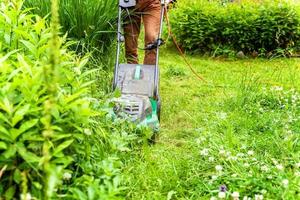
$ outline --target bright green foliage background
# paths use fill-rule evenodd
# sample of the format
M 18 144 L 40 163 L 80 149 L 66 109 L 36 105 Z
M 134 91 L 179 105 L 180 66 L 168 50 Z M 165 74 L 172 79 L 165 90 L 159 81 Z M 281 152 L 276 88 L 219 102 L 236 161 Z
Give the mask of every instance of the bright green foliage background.
M 120 94 L 110 94 L 111 70 L 114 60 L 112 40 L 115 36 L 116 1 L 92 0 L 61 0 L 61 5 L 50 7 L 50 1 L 32 0 L 0 0 L 0 199 L 90 199 L 94 200 L 135 199 L 163 200 L 184 199 L 205 199 L 218 198 L 220 185 L 227 185 L 226 199 L 232 199 L 232 192 L 238 192 L 241 199 L 248 197 L 259 199 L 257 195 L 263 195 L 264 199 L 279 199 L 296 200 L 300 198 L 300 144 L 299 140 L 300 122 L 299 64 L 297 59 L 252 59 L 238 60 L 234 58 L 220 60 L 195 55 L 187 57 L 197 72 L 204 76 L 207 82 L 200 81 L 188 69 L 170 43 L 161 50 L 161 81 L 162 111 L 161 131 L 155 145 L 150 145 L 148 141 L 152 133 L 148 130 L 142 130 L 124 119 L 112 119 L 113 105 L 107 100 Z M 292 48 L 297 47 L 299 22 L 297 7 L 287 4 L 237 4 L 191 0 L 186 4 L 181 2 L 170 12 L 175 35 L 185 49 L 193 51 L 205 51 L 214 55 L 234 54 L 238 49 L 250 53 L 255 50 L 262 56 L 274 52 L 284 56 Z
M 233 52 L 244 51 L 244 53 L 251 53 L 255 51 L 261 56 L 265 56 L 270 53 L 283 55 L 293 48 L 298 48 L 299 44 L 300 36 L 299 28 L 300 24 L 300 17 L 295 5 L 287 2 L 279 1 L 269 1 L 261 3 L 245 3 L 241 4 L 237 3 L 233 3 L 221 4 L 217 2 L 207 3 L 207 1 L 198 0 L 200 1 L 181 1 L 176 9 L 171 13 L 171 20 L 173 31 L 179 42 L 186 50 L 202 52 L 209 52 L 213 55 L 229 54 Z

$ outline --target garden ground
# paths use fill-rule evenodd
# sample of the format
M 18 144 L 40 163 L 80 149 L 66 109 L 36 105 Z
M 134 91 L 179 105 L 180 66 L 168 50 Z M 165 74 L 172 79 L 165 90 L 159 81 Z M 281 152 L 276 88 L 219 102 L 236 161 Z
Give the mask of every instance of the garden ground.
M 276 59 L 272 60 L 258 59 L 232 60 L 222 60 L 199 57 L 194 55 L 188 58 L 197 71 L 204 76 L 207 82 L 200 81 L 189 71 L 179 55 L 175 51 L 164 49 L 161 54 L 161 94 L 163 103 L 162 110 L 161 131 L 156 144 L 151 146 L 146 145 L 137 151 L 133 151 L 131 159 L 127 161 L 125 170 L 126 192 L 128 199 L 158 199 L 208 199 L 220 196 L 220 189 L 225 192 L 227 197 L 234 196 L 257 199 L 299 199 L 300 180 L 299 175 L 299 121 L 297 105 L 299 94 L 293 90 L 299 88 L 300 79 L 300 65 L 298 59 Z

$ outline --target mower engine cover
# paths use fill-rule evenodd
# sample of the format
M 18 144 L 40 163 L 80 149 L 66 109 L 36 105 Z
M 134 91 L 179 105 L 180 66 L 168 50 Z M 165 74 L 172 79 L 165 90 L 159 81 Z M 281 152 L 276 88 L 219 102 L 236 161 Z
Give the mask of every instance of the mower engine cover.
M 147 126 L 152 128 L 153 130 L 158 131 L 159 126 L 158 113 L 159 106 L 157 100 L 154 99 L 154 92 L 155 88 L 154 82 L 155 70 L 155 66 L 151 65 L 122 64 L 120 64 L 118 69 L 117 86 L 116 86 L 121 92 L 121 97 L 113 100 L 116 105 L 114 110 L 117 115 L 122 115 L 122 113 L 126 113 L 130 120 L 137 123 L 141 126 Z

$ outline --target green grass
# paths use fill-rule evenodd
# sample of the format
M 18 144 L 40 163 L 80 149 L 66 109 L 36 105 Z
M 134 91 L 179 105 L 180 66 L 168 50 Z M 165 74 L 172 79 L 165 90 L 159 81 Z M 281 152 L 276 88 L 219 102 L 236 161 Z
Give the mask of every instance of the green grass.
M 299 96 L 297 92 L 289 91 L 293 88 L 299 90 L 300 76 L 300 66 L 297 59 L 255 60 L 240 60 L 234 61 L 218 60 L 189 55 L 188 58 L 197 71 L 206 78 L 207 83 L 199 81 L 188 69 L 175 51 L 164 49 L 161 54 L 161 83 L 162 111 L 161 130 L 157 144 L 150 146 L 145 146 L 139 151 L 133 152 L 131 159 L 127 161 L 124 175 L 127 199 L 147 199 L 151 200 L 176 199 L 208 199 L 218 196 L 220 185 L 227 185 L 227 198 L 231 200 L 230 194 L 235 191 L 239 192 L 241 200 L 245 196 L 253 197 L 262 194 L 265 199 L 299 199 L 300 180 L 297 165 L 300 151 L 299 134 L 300 126 L 299 117 L 299 100 L 290 100 Z M 219 165 L 224 169 L 218 173 L 214 168 Z M 289 181 L 289 185 L 284 185 L 285 179 Z M 282 164 L 284 169 L 280 170 Z M 283 86 L 283 90 L 278 86 Z

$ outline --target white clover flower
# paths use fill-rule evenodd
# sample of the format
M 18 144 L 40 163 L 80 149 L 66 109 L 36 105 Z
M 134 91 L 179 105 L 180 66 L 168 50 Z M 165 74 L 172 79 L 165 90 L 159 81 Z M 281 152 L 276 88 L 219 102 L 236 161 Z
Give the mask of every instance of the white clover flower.
M 92 131 L 89 129 L 85 128 L 84 130 L 84 134 L 88 135 L 88 136 L 92 135 Z
M 234 200 L 238 200 L 240 195 L 239 196 L 239 192 L 233 192 L 231 195 Z
M 208 156 L 209 150 L 208 149 L 204 149 L 200 151 L 200 155 L 203 156 Z
M 69 172 L 65 172 L 63 175 L 63 179 L 65 180 L 69 180 L 73 177 L 72 176 Z
M 229 150 L 227 153 L 226 151 L 226 156 L 229 157 L 231 156 L 231 152 Z
M 250 150 L 246 153 L 250 156 L 253 156 L 254 155 L 254 151 L 252 150 Z
M 213 181 L 216 180 L 217 180 L 218 176 L 216 175 L 212 175 L 211 178 Z
M 274 164 L 277 165 L 278 163 L 278 161 L 274 158 L 271 159 Z
M 226 151 L 222 149 L 219 151 L 220 156 L 221 154 L 223 157 L 226 153 Z
M 235 156 L 231 156 L 230 159 L 234 161 L 237 161 L 238 159 L 239 158 Z
M 24 197 L 24 194 L 22 194 L 20 195 L 20 199 L 25 200 L 31 200 L 32 198 L 32 197 L 30 193 L 27 193 Z
M 262 190 L 261 191 L 262 194 L 266 194 L 267 192 L 268 191 L 264 189 Z
M 209 162 L 214 162 L 215 160 L 215 158 L 214 157 L 210 157 L 208 158 Z
M 282 91 L 283 89 L 283 87 L 281 86 L 273 86 L 272 88 L 271 86 L 271 91 Z
M 247 168 L 251 167 L 250 166 L 250 164 L 248 163 L 244 163 L 244 167 Z
M 227 198 L 226 197 L 226 192 L 222 192 L 222 191 L 218 193 L 218 198 L 223 199 Z
M 299 162 L 295 164 L 296 169 L 297 168 L 300 168 L 300 162 Z
M 267 176 L 267 178 L 271 180 L 272 178 L 273 180 L 273 176 L 271 175 Z
M 264 196 L 263 198 L 263 195 L 258 195 L 260 194 L 256 195 L 255 196 L 255 200 L 263 200 Z
M 235 156 L 240 157 L 244 157 L 246 155 L 243 153 L 239 153 Z
M 261 167 L 261 170 L 265 172 L 268 172 L 269 171 L 269 167 L 265 165 Z
M 219 119 L 224 120 L 227 118 L 227 113 L 223 112 L 218 112 L 220 113 L 217 113 Z
M 276 168 L 281 171 L 284 169 L 283 165 L 279 164 L 275 166 L 277 167 Z
M 286 179 L 285 178 L 282 182 L 283 187 L 286 188 L 288 187 L 289 181 Z
M 251 198 L 247 196 L 245 196 L 244 195 L 243 200 L 251 200 Z
M 215 166 L 216 171 L 220 172 L 221 170 L 222 172 L 223 168 L 221 165 L 216 165 L 218 166 Z

